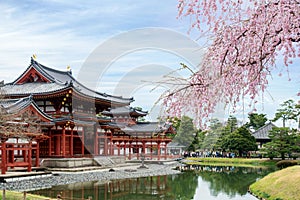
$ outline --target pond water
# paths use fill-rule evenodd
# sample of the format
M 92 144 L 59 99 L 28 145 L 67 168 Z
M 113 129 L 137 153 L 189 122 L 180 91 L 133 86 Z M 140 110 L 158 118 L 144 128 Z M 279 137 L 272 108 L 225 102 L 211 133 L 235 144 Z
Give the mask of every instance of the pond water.
M 59 186 L 55 186 L 50 189 L 41 190 L 32 192 L 33 193 L 55 198 L 59 194 L 63 199 L 68 200 L 86 199 L 97 200 L 161 200 L 192 200 L 190 199 L 199 200 L 225 200 L 229 199 L 234 200 L 255 200 L 257 199 L 247 192 L 249 185 L 273 170 L 268 169 L 258 168 L 223 167 L 218 167 L 202 166 L 192 170 L 188 170 L 181 174 L 164 176 L 150 177 L 146 177 L 130 179 L 117 180 L 106 182 L 100 182 L 96 181 Z

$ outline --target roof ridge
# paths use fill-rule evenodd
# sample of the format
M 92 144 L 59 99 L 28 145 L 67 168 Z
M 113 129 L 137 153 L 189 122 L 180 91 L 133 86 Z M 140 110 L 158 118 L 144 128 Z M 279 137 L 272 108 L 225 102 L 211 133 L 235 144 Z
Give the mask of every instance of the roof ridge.
M 277 126 L 275 125 L 270 121 L 271 122 L 269 122 L 263 126 L 259 128 L 251 134 L 256 134 L 254 133 L 258 132 L 263 129 L 269 125 Z
M 48 70 L 52 71 L 66 74 L 70 74 L 70 72 L 68 71 L 64 71 L 56 69 L 49 67 L 46 66 L 33 59 L 32 58 L 32 63 L 35 63 L 39 65 L 40 67 L 45 68 Z
M 31 59 L 31 65 L 36 66 L 40 69 L 38 69 L 36 70 L 41 70 L 43 74 L 44 74 L 51 79 L 51 81 L 58 83 L 58 82 L 63 83 L 48 73 L 47 70 L 53 72 L 65 75 L 67 75 L 72 78 L 73 78 L 68 71 L 63 71 L 49 67 L 46 66 L 40 63 L 32 58 Z
M 99 95 L 101 95 L 105 97 L 109 97 L 116 98 L 120 99 L 133 100 L 133 97 L 130 97 L 126 98 L 122 96 L 111 95 L 104 92 L 105 93 L 97 91 L 90 88 L 84 85 L 77 80 L 70 74 L 68 75 L 71 77 L 72 81 L 73 81 L 82 87 L 86 89 Z M 76 88 L 75 86 L 74 88 Z

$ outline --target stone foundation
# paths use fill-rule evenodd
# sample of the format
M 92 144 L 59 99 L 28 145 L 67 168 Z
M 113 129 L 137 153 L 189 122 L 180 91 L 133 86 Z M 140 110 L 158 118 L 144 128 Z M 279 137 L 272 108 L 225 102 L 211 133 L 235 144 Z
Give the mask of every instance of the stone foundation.
M 102 167 L 112 166 L 125 163 L 125 157 L 121 156 L 109 156 L 111 157 L 105 156 L 97 156 L 99 157 L 91 158 L 47 158 L 43 159 L 41 165 L 42 167 L 55 168 L 76 168 L 92 166 L 104 166 Z

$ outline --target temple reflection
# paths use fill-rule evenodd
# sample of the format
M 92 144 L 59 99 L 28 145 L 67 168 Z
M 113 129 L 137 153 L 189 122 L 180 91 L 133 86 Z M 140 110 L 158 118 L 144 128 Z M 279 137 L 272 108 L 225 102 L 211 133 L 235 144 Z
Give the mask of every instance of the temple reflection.
M 131 179 L 127 179 L 108 181 L 97 181 L 80 183 L 68 184 L 70 185 L 54 186 L 51 191 L 47 190 L 42 190 L 34 193 L 54 198 L 66 199 L 71 200 L 83 199 L 96 200 L 107 200 L 130 199 L 141 199 L 141 198 L 145 200 L 163 196 L 167 193 L 171 192 L 168 186 L 167 182 L 172 180 L 168 180 L 167 176 L 160 176 L 156 177 L 146 177 Z

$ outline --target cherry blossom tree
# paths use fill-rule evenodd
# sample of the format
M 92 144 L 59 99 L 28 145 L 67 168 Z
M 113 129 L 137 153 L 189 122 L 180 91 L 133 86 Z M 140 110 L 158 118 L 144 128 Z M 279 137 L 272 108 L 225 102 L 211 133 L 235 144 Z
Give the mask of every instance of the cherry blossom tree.
M 196 117 L 196 123 L 201 126 L 205 123 L 202 119 L 209 119 L 211 113 L 213 113 L 217 103 L 222 102 L 235 108 L 242 97 L 248 96 L 252 101 L 250 107 L 255 105 L 257 97 L 264 92 L 268 84 L 268 78 L 271 74 L 272 70 L 276 67 L 275 61 L 279 56 L 283 56 L 286 70 L 288 73 L 288 66 L 293 63 L 293 59 L 300 57 L 300 0 L 250 0 L 246 1 L 240 0 L 179 0 L 178 9 L 179 13 L 179 17 L 190 17 L 191 25 L 191 29 L 198 29 L 200 33 L 213 38 L 199 69 L 193 72 L 190 67 L 182 64 L 183 68 L 188 68 L 192 73 L 190 77 L 176 86 L 173 90 L 168 91 L 164 99 L 164 103 L 167 108 L 169 114 L 173 116 L 179 116 L 184 112 L 194 113 Z

